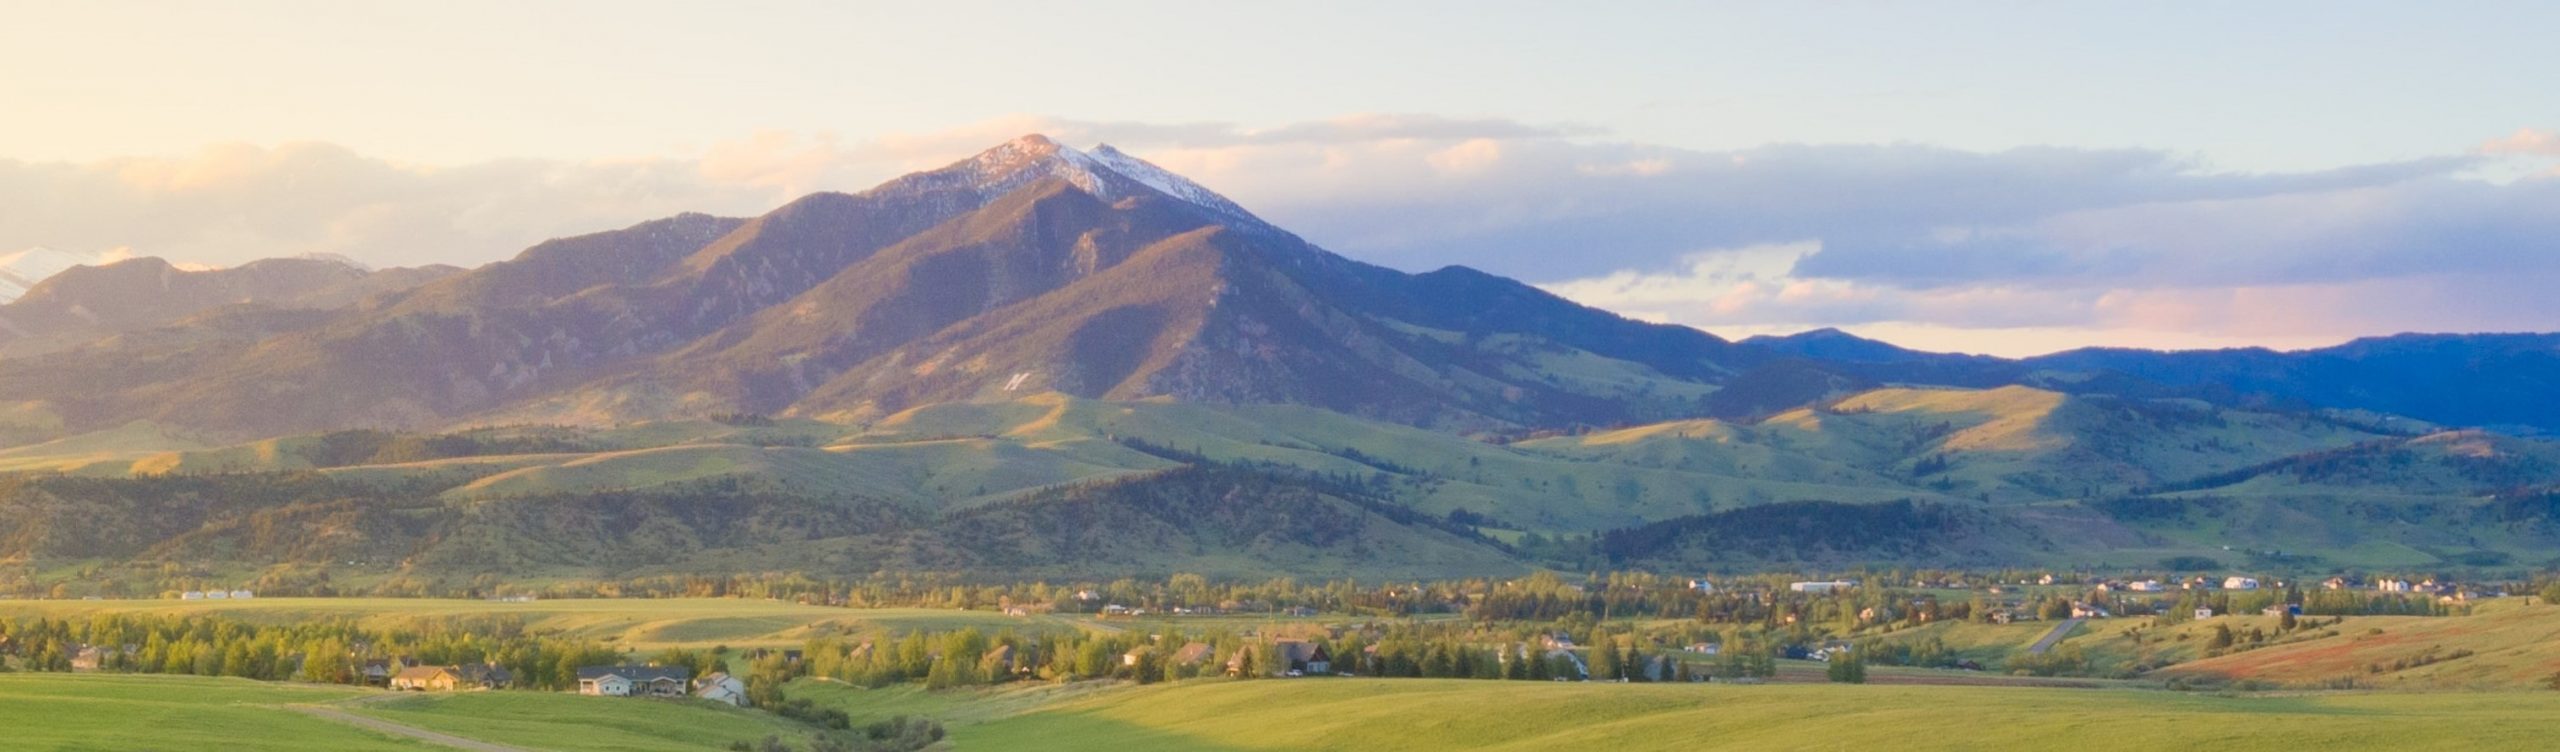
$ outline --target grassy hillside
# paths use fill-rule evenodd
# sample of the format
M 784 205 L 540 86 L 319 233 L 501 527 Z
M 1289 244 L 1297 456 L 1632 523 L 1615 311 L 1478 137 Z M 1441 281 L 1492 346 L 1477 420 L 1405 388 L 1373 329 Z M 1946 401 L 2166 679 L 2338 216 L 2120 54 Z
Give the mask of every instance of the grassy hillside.
M 1025 564 L 1005 553 L 1043 549 L 1056 559 L 1127 552 L 1114 564 L 1262 576 L 1454 574 L 1479 556 L 1431 554 L 1371 569 L 1344 551 L 1210 551 L 1188 511 L 1158 519 L 1201 545 L 1136 549 L 1104 536 L 1045 549 L 987 532 L 1057 511 L 1013 504 L 1104 480 L 1144 486 L 1150 473 L 1205 463 L 1283 478 L 1253 492 L 1310 482 L 1340 484 L 1419 519 L 1457 520 L 1504 541 L 1666 525 L 1693 532 L 1732 529 L 1600 558 L 1619 565 L 1686 568 L 1870 562 L 2138 566 L 2181 555 L 2307 568 L 2497 567 L 2543 563 L 2560 537 L 2560 510 L 2494 503 L 2490 494 L 2560 487 L 2560 447 L 2474 431 L 2393 437 L 2369 421 L 2006 387 L 1986 390 L 1883 388 L 1754 421 L 1686 420 L 1503 444 L 1299 406 L 1087 400 L 1057 393 L 925 406 L 857 425 L 745 417 L 594 428 L 492 427 L 439 435 L 346 431 L 192 449 L 149 424 L 0 452 L 0 467 L 101 477 L 100 485 L 0 481 L 0 504 L 24 521 L 0 554 L 160 560 L 226 566 L 322 561 L 488 568 L 520 575 L 579 561 L 602 565 L 636 535 L 675 535 L 683 544 L 665 564 L 752 569 L 917 567 L 940 570 Z M 1953 512 L 1962 523 L 1846 547 L 1771 535 L 1770 516 L 1814 502 L 1869 506 L 1906 500 Z M 1589 566 L 1597 555 L 1579 543 L 1494 563 Z M 281 536 L 297 526 L 328 535 Z
M 530 692 L 477 692 L 410 696 L 346 706 L 349 712 L 466 738 L 540 750 L 615 752 L 671 752 L 723 749 L 735 742 L 759 740 L 777 734 L 797 746 L 804 745 L 813 730 L 770 714 L 697 701 L 663 701 Z
M 2350 618 L 2335 629 L 2322 630 L 2316 637 L 2174 665 L 2162 673 L 2169 676 L 2244 678 L 2299 685 L 2351 680 L 2360 687 L 2445 689 L 2547 687 L 2560 670 L 2560 606 L 2506 599 L 2483 605 L 2475 615 L 2457 618 L 2387 617 Z
M 118 749 L 237 749 L 330 751 L 345 750 L 427 750 L 441 747 L 392 737 L 305 715 L 286 705 L 338 701 L 372 695 L 373 691 L 328 685 L 287 684 L 184 676 L 0 674 L 0 744 L 15 749 L 107 750 Z
M 2378 434 L 2319 418 L 2221 409 L 2194 402 L 2080 396 L 2015 386 L 1984 390 L 1895 388 L 1859 393 L 1827 405 L 1784 412 L 1753 424 L 1689 421 L 1527 443 L 1528 447 L 1577 458 L 1769 477 L 1805 477 L 1822 482 L 1911 486 L 1990 501 L 2028 501 L 2099 496 L 2226 471 L 2375 438 Z
M 2149 691 L 1838 685 L 1635 685 L 1414 680 L 1326 680 L 1191 683 L 1107 692 L 953 731 L 961 748 L 1124 749 L 1553 749 L 1567 746 L 1615 749 L 1834 749 L 1967 750 L 2067 743 L 2075 748 L 2106 750 L 2185 748 L 2284 750 L 2304 748 L 2465 750 L 2540 746 L 2549 737 L 2545 719 L 2560 709 L 2560 693 L 2231 697 Z

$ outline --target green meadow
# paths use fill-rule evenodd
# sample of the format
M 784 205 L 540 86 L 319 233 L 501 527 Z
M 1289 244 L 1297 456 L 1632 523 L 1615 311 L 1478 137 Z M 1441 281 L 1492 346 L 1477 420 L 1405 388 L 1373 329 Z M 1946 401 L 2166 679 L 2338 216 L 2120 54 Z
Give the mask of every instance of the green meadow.
M 2542 748 L 2560 711 L 2560 692 L 2345 692 L 2232 695 L 2138 689 L 1826 684 L 1601 684 L 1402 679 L 1204 680 L 1142 686 L 1119 682 L 1019 685 L 934 692 L 911 686 L 872 690 L 803 681 L 793 695 L 848 711 L 858 724 L 900 715 L 941 719 L 952 731 L 943 749 L 1268 750 L 1820 749 L 1975 750 L 2066 744 L 2089 750 L 2184 749 L 2249 750 L 2331 749 L 2457 750 Z M 295 706 L 324 705 L 362 716 L 483 742 L 543 750 L 715 750 L 770 734 L 805 743 L 809 728 L 768 714 L 690 701 L 639 700 L 514 691 L 397 696 L 375 690 L 199 677 L 23 674 L 0 675 L 0 720 L 10 749 L 233 749 L 324 750 L 427 749 L 432 746 L 301 713 Z
M 531 749 L 606 752 L 675 752 L 724 748 L 737 741 L 753 742 L 774 734 L 800 745 L 813 733 L 809 727 L 765 712 L 727 707 L 708 702 L 596 697 L 564 693 L 501 691 L 407 696 L 346 706 L 347 712 L 466 738 Z
M 2065 747 L 2084 750 L 2523 749 L 2548 747 L 2560 693 L 2345 694 L 2294 696 L 2216 696 L 2159 691 L 1879 685 L 1671 685 L 1344 679 L 1189 683 L 1102 693 L 953 731 L 960 748 L 1072 750 L 1278 750 L 1824 749 L 1965 750 Z
M 0 746 L 8 749 L 91 750 L 191 749 L 196 750 L 414 750 L 438 748 L 421 742 L 396 738 L 303 714 L 288 705 L 340 701 L 371 695 L 373 691 L 343 687 L 180 676 L 0 673 Z

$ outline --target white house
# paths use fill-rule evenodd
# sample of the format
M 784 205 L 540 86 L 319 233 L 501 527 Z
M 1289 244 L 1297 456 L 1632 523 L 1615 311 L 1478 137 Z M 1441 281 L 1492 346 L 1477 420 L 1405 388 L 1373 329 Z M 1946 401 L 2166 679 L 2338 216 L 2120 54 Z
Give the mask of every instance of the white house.
M 713 672 L 697 682 L 695 695 L 700 698 L 723 702 L 741 707 L 748 705 L 747 688 L 743 681 L 724 672 Z
M 2257 590 L 2260 585 L 2258 580 L 2254 578 L 2238 576 L 2226 577 L 2223 583 L 2223 588 L 2227 590 Z
M 1715 592 L 1715 587 L 1710 581 L 1703 579 L 1691 579 L 1688 584 L 1690 589 L 1703 593 L 1711 593 Z
M 640 666 L 591 666 L 578 668 L 579 692 L 586 695 L 623 696 L 686 697 L 690 670 L 683 667 Z
M 1806 593 L 1827 593 L 1854 587 L 1855 583 L 1851 581 L 1839 580 L 1832 581 L 1808 581 L 1791 583 L 1789 587 L 1791 591 Z
M 632 685 L 629 678 L 616 674 L 611 674 L 591 679 L 582 679 L 580 683 L 580 693 L 586 695 L 623 697 L 630 695 Z
M 2200 607 L 2194 610 L 2194 619 L 2209 619 L 2214 617 L 2215 613 L 2211 607 Z

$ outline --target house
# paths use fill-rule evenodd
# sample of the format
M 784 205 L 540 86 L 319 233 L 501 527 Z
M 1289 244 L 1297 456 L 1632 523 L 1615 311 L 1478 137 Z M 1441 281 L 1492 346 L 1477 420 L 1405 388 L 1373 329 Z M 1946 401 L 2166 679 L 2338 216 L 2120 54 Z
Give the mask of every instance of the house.
M 1211 645 L 1201 642 L 1188 642 L 1171 655 L 1170 661 L 1177 665 L 1188 666 L 1197 665 L 1204 662 L 1212 655 L 1214 650 Z
M 1143 661 L 1145 656 L 1155 651 L 1155 647 L 1148 645 L 1140 645 L 1124 653 L 1122 657 L 1124 667 L 1136 667 Z
M 244 589 L 234 590 L 229 592 L 229 598 L 241 600 L 250 599 L 256 597 L 253 591 Z
M 486 689 L 502 689 L 511 686 L 513 682 L 512 672 L 505 668 L 492 663 L 466 664 L 459 667 L 465 684 Z
M 373 686 L 387 686 L 390 678 L 394 672 L 389 661 L 380 659 L 372 659 L 364 662 L 361 671 L 365 684 Z
M 1713 593 L 1716 589 L 1712 582 L 1704 579 L 1693 579 L 1688 581 L 1688 585 L 1689 589 L 1702 593 Z
M 684 667 L 640 666 L 591 666 L 578 668 L 579 692 L 586 695 L 617 696 L 686 697 L 690 670 Z
M 2200 620 L 2213 618 L 2216 615 L 2214 610 L 2209 607 L 2200 607 L 2194 610 L 2193 618 Z
M 390 677 L 389 688 L 395 691 L 456 691 L 466 686 L 461 670 L 456 666 L 416 666 L 403 669 Z
M 1329 654 L 1323 646 L 1303 640 L 1283 639 L 1274 643 L 1275 654 L 1291 671 L 1312 674 L 1331 673 Z
M 2071 612 L 2071 618 L 2078 619 L 2107 618 L 2111 616 L 2110 612 L 2104 608 L 2095 604 L 2079 603 L 2074 603 Z
M 2356 586 L 2354 582 L 2342 576 L 2334 576 L 2322 582 L 2323 589 L 2332 590 L 2345 590 L 2352 589 Z
M 2124 586 L 2128 590 L 2139 592 L 2159 592 L 2165 589 L 2162 583 L 2156 579 L 2129 582 Z
M 70 661 L 70 669 L 75 672 L 93 672 L 105 667 L 119 651 L 109 648 L 105 648 L 95 645 L 87 645 L 78 649 Z
M 2414 588 L 2411 582 L 2399 579 L 2386 579 L 2375 582 L 2376 591 L 2402 593 L 2409 592 Z
M 208 590 L 203 593 L 204 599 L 227 599 L 229 596 L 229 592 L 224 590 Z
M 1842 580 L 1832 581 L 1808 581 L 1791 583 L 1789 587 L 1791 591 L 1803 593 L 1827 593 L 1851 588 L 1855 586 L 1855 582 Z
M 1720 643 L 1698 642 L 1690 645 L 1686 648 L 1690 652 L 1710 656 L 1720 655 Z
M 2259 588 L 2259 581 L 2254 578 L 2239 576 L 2231 576 L 2224 579 L 2222 587 L 2227 590 L 2255 590 Z
M 747 687 L 744 681 L 724 672 L 714 672 L 703 677 L 695 683 L 694 697 L 721 702 L 740 707 L 748 706 Z
M 512 685 L 512 672 L 495 664 L 480 663 L 448 666 L 409 666 L 389 675 L 385 683 L 394 691 L 455 691 L 469 689 L 494 689 L 505 688 Z M 370 662 L 365 669 L 369 679 L 376 668 Z
M 206 593 L 202 591 L 185 591 L 180 596 L 182 600 L 202 600 L 206 599 Z
M 1281 639 L 1272 643 L 1272 655 L 1276 665 L 1256 667 L 1265 674 L 1312 675 L 1331 673 L 1330 654 L 1323 646 L 1303 640 L 1291 639 Z M 1228 662 L 1227 669 L 1230 674 L 1240 673 L 1245 657 L 1245 651 L 1252 648 L 1239 649 L 1237 656 Z

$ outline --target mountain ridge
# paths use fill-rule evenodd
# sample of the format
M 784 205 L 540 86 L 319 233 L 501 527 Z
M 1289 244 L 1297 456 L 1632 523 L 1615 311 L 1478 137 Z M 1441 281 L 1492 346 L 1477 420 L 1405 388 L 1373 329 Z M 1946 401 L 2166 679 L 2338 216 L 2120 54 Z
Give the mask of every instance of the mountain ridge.
M 534 245 L 510 260 L 436 275 L 327 311 L 197 310 L 122 327 L 110 337 L 67 336 L 29 357 L 0 357 L 0 391 L 21 398 L 28 420 L 7 433 L 41 440 L 146 419 L 237 440 L 343 428 L 427 430 L 528 421 L 597 424 L 738 414 L 866 419 L 941 400 L 998 399 L 1029 387 L 1092 398 L 1301 403 L 1440 430 L 1507 435 L 1698 417 L 1755 418 L 1893 383 L 1986 388 L 2016 383 L 2072 393 L 2195 398 L 2233 407 L 2348 408 L 2526 432 L 2560 425 L 2560 335 L 2382 337 L 2308 352 L 2083 350 L 2019 360 L 1920 352 L 1829 330 L 1732 342 L 1694 328 L 1635 321 L 1465 266 L 1409 273 L 1344 258 L 1272 225 L 1205 187 L 1105 144 L 1085 153 L 1035 133 L 856 193 L 812 193 L 751 219 L 686 214 Z M 1185 252 L 1150 256 L 1143 273 L 1119 269 L 1165 239 L 1194 235 Z

